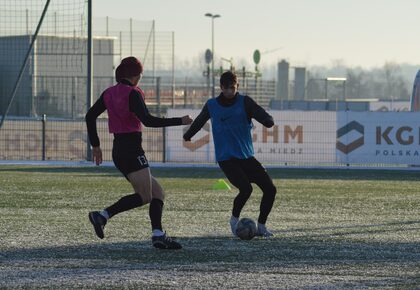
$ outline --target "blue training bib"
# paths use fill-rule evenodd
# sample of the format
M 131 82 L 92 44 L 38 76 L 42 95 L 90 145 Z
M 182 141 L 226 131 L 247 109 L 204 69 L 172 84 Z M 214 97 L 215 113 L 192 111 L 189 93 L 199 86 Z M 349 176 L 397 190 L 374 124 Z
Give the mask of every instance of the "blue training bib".
M 207 104 L 211 118 L 213 138 L 214 142 L 216 157 L 216 161 L 224 161 L 232 158 L 245 159 L 252 157 L 254 154 L 251 131 L 252 131 L 252 123 L 248 121 L 247 115 L 245 110 L 244 99 L 243 95 L 238 94 L 236 101 L 233 105 L 226 107 L 219 105 L 216 99 L 212 99 L 208 100 Z

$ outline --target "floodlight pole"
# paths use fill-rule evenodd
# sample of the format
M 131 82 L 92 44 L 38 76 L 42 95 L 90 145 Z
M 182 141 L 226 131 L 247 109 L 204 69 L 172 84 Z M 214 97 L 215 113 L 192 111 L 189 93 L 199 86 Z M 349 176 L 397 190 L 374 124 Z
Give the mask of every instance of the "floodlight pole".
M 214 66 L 214 60 L 215 56 L 214 49 L 214 19 L 217 18 L 222 17 L 218 14 L 216 14 L 214 15 L 210 13 L 206 13 L 205 16 L 211 18 L 212 28 L 212 98 L 216 97 L 215 96 L 215 85 Z
M 93 72 L 93 49 L 92 26 L 92 0 L 88 0 L 88 15 L 87 24 L 88 28 L 87 43 L 87 81 L 86 104 L 86 113 L 92 105 L 92 94 Z M 89 138 L 87 135 L 86 142 L 86 158 L 88 161 L 92 161 L 92 151 L 89 140 Z

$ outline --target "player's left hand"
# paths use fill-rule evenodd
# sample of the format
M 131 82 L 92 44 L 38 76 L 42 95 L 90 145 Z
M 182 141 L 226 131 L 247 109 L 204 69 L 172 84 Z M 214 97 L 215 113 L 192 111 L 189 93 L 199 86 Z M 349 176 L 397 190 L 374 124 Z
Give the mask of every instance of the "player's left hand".
M 189 136 L 188 138 L 186 134 L 184 134 L 183 137 L 184 141 L 188 141 L 186 142 L 191 141 L 191 139 Z

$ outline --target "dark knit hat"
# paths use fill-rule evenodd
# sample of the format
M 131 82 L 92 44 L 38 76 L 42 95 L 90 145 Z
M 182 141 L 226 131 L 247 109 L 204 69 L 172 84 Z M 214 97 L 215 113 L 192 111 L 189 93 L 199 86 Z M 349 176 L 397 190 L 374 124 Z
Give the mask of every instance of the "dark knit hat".
M 143 71 L 143 66 L 139 60 L 137 58 L 133 57 L 127 57 L 122 60 L 120 65 L 117 68 L 115 72 L 116 81 L 119 82 L 124 78 L 128 78 L 133 77 L 140 75 Z
M 123 77 L 122 76 L 121 70 L 122 71 L 120 64 L 116 69 L 115 72 L 115 78 L 117 83 L 118 81 L 118 83 L 122 81 Z

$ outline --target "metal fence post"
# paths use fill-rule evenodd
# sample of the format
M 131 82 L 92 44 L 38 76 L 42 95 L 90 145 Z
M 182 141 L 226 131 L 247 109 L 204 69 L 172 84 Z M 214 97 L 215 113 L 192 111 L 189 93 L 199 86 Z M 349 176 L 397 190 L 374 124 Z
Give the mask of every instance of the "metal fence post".
M 160 91 L 161 81 L 161 77 L 156 77 L 156 94 L 157 110 L 157 114 L 160 118 L 161 116 L 161 104 Z
M 92 8 L 92 0 L 88 0 L 88 20 L 87 26 L 88 30 L 87 49 L 87 82 L 86 105 L 86 113 L 92 105 L 92 98 L 93 90 L 92 92 L 93 80 L 93 31 Z M 86 141 L 87 139 L 86 146 L 86 161 L 92 161 L 92 151 L 88 136 L 87 135 Z
M 163 131 L 162 142 L 163 146 L 162 151 L 162 162 L 165 163 L 166 161 L 166 142 L 167 142 L 166 138 L 166 134 L 167 128 L 165 127 L 163 127 L 162 133 Z
M 187 95 L 188 91 L 187 84 L 187 76 L 185 79 L 184 94 L 184 103 L 183 108 L 186 108 L 187 104 Z
M 42 150 L 42 161 L 45 161 L 46 157 L 46 114 L 43 114 L 42 117 Z

